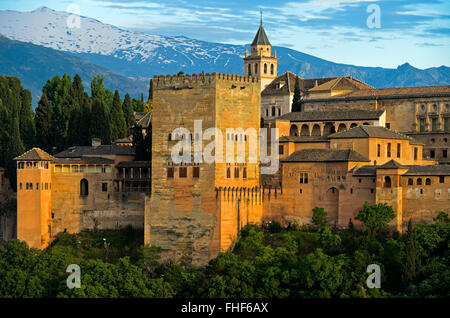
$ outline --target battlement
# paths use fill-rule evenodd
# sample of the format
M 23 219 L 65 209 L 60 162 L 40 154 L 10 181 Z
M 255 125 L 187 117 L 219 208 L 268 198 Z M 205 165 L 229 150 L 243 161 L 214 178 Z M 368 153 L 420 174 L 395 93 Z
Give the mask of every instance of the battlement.
M 228 82 L 231 84 L 239 85 L 253 83 L 258 83 L 259 79 L 255 77 L 246 77 L 241 75 L 231 74 L 217 73 L 204 73 L 196 74 L 188 75 L 190 74 L 160 75 L 153 75 L 153 84 L 156 89 L 173 88 L 178 89 L 187 88 L 191 88 L 212 85 L 219 82 Z

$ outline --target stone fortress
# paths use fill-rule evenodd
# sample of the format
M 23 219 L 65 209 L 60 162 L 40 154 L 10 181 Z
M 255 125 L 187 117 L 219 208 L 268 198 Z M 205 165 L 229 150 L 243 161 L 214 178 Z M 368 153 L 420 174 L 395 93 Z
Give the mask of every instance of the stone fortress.
M 302 100 L 301 112 L 291 112 L 296 76 L 290 72 L 277 76 L 277 58 L 261 23 L 251 47 L 251 54 L 244 57 L 244 76 L 214 73 L 208 74 L 153 76 L 154 96 L 152 114 L 152 162 L 134 162 L 134 151 L 127 141 L 119 141 L 114 145 L 102 145 L 96 140 L 91 147 L 73 147 L 53 156 L 35 148 L 16 158 L 18 182 L 18 217 L 17 236 L 34 247 L 45 248 L 56 234 L 63 231 L 76 232 L 94 227 L 107 228 L 128 225 L 144 228 L 144 243 L 160 246 L 165 257 L 191 257 L 193 264 L 201 265 L 233 245 L 239 231 L 245 224 L 276 220 L 283 224 L 311 222 L 312 208 L 317 205 L 325 208 L 330 224 L 344 228 L 358 213 L 364 202 L 391 204 L 397 214 L 391 227 L 403 231 L 410 218 L 415 222 L 428 222 L 440 211 L 450 212 L 450 167 L 447 163 L 450 108 L 450 86 L 376 89 L 350 76 L 309 79 L 299 78 Z M 253 139 L 244 131 L 253 128 L 259 133 L 260 125 L 270 128 L 278 128 L 279 134 L 268 139 L 278 140 L 279 170 L 273 175 L 262 175 L 259 157 L 256 164 L 249 159 Z M 244 149 L 244 162 L 195 160 L 195 143 L 206 149 L 213 139 L 216 146 L 212 156 L 218 156 L 230 143 L 233 150 Z M 172 151 L 180 141 L 190 145 L 192 158 L 189 163 L 173 161 Z M 210 127 L 222 132 L 211 136 L 202 135 Z M 195 131 L 195 121 L 202 121 L 201 132 Z M 178 128 L 184 128 L 187 133 L 173 133 Z M 257 135 L 256 148 L 261 146 Z

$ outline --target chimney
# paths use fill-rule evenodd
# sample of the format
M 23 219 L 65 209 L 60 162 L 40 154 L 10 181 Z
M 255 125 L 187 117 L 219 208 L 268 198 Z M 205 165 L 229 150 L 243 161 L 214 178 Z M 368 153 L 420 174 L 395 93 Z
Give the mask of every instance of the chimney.
M 101 144 L 101 139 L 99 138 L 92 138 L 92 146 L 95 147 L 100 146 Z

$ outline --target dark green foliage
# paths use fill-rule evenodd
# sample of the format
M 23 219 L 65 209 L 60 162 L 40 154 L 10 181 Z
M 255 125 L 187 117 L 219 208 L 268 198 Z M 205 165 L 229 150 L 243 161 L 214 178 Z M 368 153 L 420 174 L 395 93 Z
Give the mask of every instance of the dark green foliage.
M 384 203 L 380 203 L 372 205 L 370 205 L 365 201 L 363 208 L 355 218 L 356 220 L 360 220 L 364 225 L 367 231 L 370 238 L 374 238 L 377 233 L 382 230 L 386 228 L 388 223 L 395 218 L 395 213 L 392 208 L 392 207 Z
M 408 223 L 408 229 L 406 235 L 405 261 L 402 271 L 402 279 L 404 286 L 407 286 L 414 282 L 415 282 L 420 270 L 420 260 L 418 242 L 416 236 L 416 231 L 412 227 L 411 219 Z
M 138 100 L 134 98 L 131 101 L 133 111 L 136 112 L 144 112 L 144 107 L 145 105 L 143 101 L 142 100 Z
M 149 86 L 149 93 L 148 100 L 153 100 L 153 81 L 154 80 L 150 79 Z
M 23 89 L 19 79 L 14 77 L 6 77 L 0 76 L 0 166 L 7 169 L 6 176 L 11 182 L 13 188 L 16 188 L 16 164 L 12 159 L 25 151 L 24 142 L 30 143 L 34 138 L 33 134 L 34 128 L 34 121 L 29 117 L 33 114 L 29 102 L 29 92 Z M 25 134 L 22 137 L 21 133 Z
M 111 140 L 111 132 L 110 119 L 104 101 L 98 98 L 94 98 L 92 106 L 91 121 L 96 124 L 91 125 L 90 130 L 90 135 L 94 138 L 100 138 L 103 144 L 110 144 Z
M 118 90 L 116 90 L 114 94 L 113 100 L 112 107 L 110 111 L 110 119 L 111 135 L 110 140 L 114 142 L 118 139 L 125 137 L 127 134 L 127 126 L 124 115 L 122 107 L 122 102 L 120 98 Z
M 51 152 L 53 134 L 52 129 L 53 106 L 51 102 L 48 98 L 45 92 L 44 92 L 40 100 L 36 109 L 36 134 L 37 146 L 47 152 Z
M 300 112 L 301 110 L 301 99 L 300 82 L 299 78 L 297 75 L 296 79 L 294 91 L 294 94 L 292 106 L 292 112 Z
M 151 161 L 152 136 L 151 133 L 151 122 L 149 126 L 146 130 L 146 135 L 144 136 L 142 127 L 139 125 L 134 126 L 132 130 L 133 134 L 133 145 L 135 148 L 135 161 Z
M 31 103 L 32 99 L 31 94 L 29 90 L 22 90 L 20 99 L 21 99 L 20 113 L 19 117 L 20 119 L 20 132 L 21 138 L 24 144 L 25 149 L 31 149 L 35 144 L 35 140 L 36 134 L 34 114 Z
M 130 94 L 126 94 L 122 105 L 123 115 L 124 113 L 125 127 L 126 125 L 125 132 L 125 136 L 127 137 L 131 135 L 132 131 L 132 127 L 136 124 L 136 120 L 134 115 L 133 104 L 130 98 Z M 143 104 L 139 100 L 139 106 L 142 110 L 138 111 L 143 111 Z
M 162 261 L 159 247 L 142 246 L 143 231 L 129 227 L 113 230 L 86 231 L 79 234 L 60 233 L 50 247 L 43 251 L 29 249 L 25 243 L 13 239 L 0 249 L 0 297 L 216 297 L 233 298 L 254 297 L 258 298 L 311 297 L 450 297 L 450 254 L 448 250 L 450 225 L 442 214 L 434 224 L 422 224 L 414 229 L 410 223 L 406 234 L 397 234 L 398 238 L 370 237 L 355 228 L 336 233 L 326 224 L 318 230 L 314 227 L 282 226 L 278 223 L 276 231 L 269 231 L 267 227 L 248 225 L 241 230 L 233 249 L 221 253 L 204 267 L 198 268 L 183 263 L 183 259 Z M 65 270 L 69 264 L 79 264 L 81 268 L 81 289 L 67 289 L 66 284 L 67 274 Z M 379 264 L 382 272 L 381 289 L 369 289 L 366 284 L 368 264 Z M 415 267 L 416 274 L 408 280 L 404 280 L 402 271 Z M 423 266 L 414 265 L 419 256 Z
M 328 224 L 327 218 L 327 214 L 324 210 L 324 208 L 316 207 L 314 207 L 312 211 L 313 212 L 312 221 L 313 224 L 320 228 L 321 227 L 326 225 L 327 224 Z

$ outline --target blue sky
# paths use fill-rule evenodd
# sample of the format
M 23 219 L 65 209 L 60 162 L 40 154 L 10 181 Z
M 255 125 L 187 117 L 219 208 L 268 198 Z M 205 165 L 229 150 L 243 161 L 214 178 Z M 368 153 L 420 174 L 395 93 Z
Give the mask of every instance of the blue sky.
M 424 68 L 443 65 L 450 66 L 450 0 L 306 0 L 300 1 L 286 0 L 268 1 L 244 0 L 209 1 L 203 0 L 127 1 L 105 0 L 52 0 L 48 1 L 26 0 L 0 0 L 0 10 L 30 11 L 42 6 L 66 12 L 71 4 L 79 5 L 81 14 L 119 27 L 153 34 L 170 35 L 182 35 L 201 40 L 235 44 L 247 44 L 251 42 L 259 24 L 259 10 L 263 9 L 264 25 L 272 44 L 287 47 L 335 62 L 367 66 L 395 67 L 406 62 L 418 68 Z M 376 5 L 380 10 L 380 28 L 369 28 L 366 21 L 373 11 L 367 12 L 370 5 Z

